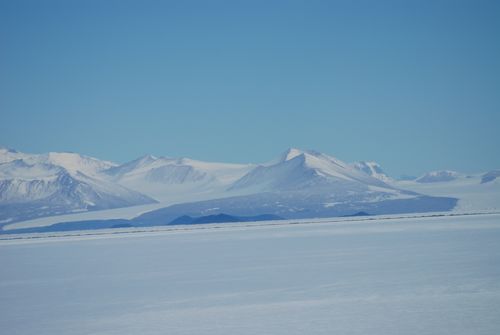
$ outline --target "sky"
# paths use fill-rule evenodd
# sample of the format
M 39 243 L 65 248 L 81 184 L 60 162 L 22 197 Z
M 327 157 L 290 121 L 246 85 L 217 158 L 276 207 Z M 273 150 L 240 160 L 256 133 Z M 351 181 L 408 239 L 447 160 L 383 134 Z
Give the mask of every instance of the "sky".
M 27 152 L 70 151 L 123 163 L 144 154 L 230 162 L 267 162 L 289 147 L 312 149 L 333 155 L 345 161 L 376 160 L 390 175 L 418 175 L 430 170 L 451 169 L 466 172 L 480 172 L 500 167 L 500 1 L 469 0 L 432 1 L 271 1 L 140 1 L 74 0 L 52 1 L 0 0 L 0 145 Z

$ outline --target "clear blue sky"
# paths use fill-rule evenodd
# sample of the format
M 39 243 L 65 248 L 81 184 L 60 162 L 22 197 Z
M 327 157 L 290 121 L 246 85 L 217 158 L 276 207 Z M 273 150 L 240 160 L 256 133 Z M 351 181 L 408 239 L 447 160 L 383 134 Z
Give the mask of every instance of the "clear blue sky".
M 427 170 L 447 168 L 468 172 L 500 168 L 500 1 L 460 0 L 398 1 L 115 1 L 50 1 L 0 0 L 0 145 L 28 152 L 71 151 L 122 162 L 146 153 L 230 162 L 265 162 L 291 146 L 316 149 L 347 161 L 376 160 L 391 174 L 419 174 Z

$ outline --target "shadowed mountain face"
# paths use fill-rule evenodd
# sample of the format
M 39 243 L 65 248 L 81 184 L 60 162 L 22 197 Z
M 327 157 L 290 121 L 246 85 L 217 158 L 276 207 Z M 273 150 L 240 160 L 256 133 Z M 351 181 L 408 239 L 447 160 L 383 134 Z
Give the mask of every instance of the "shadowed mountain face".
M 195 216 L 205 216 L 209 214 L 226 213 L 235 216 L 254 216 L 263 213 L 267 213 L 289 219 L 345 216 L 360 212 L 364 212 L 372 214 L 392 214 L 420 212 L 446 211 L 451 209 L 457 204 L 457 199 L 445 197 L 416 196 L 406 199 L 389 199 L 372 202 L 356 201 L 352 198 L 348 201 L 335 203 L 325 202 L 325 194 L 306 195 L 298 193 L 289 194 L 279 193 L 265 193 L 259 194 L 175 205 L 144 214 L 133 220 L 140 225 L 165 225 L 181 215 Z

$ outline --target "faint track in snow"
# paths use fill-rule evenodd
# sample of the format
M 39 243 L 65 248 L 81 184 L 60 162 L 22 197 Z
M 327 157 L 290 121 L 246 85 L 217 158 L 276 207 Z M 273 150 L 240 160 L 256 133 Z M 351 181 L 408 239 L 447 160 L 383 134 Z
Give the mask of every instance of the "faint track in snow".
M 355 223 L 375 221 L 381 221 L 406 220 L 430 218 L 449 217 L 479 216 L 490 215 L 499 215 L 500 211 L 493 212 L 448 213 L 423 214 L 382 216 L 348 217 L 342 217 L 290 220 L 268 221 L 232 223 L 218 223 L 187 225 L 173 225 L 142 227 L 103 229 L 84 231 L 59 232 L 43 233 L 9 234 L 0 234 L 0 242 L 4 241 L 27 240 L 38 240 L 71 237 L 100 237 L 136 234 L 152 234 L 162 232 L 174 232 L 195 231 L 225 229 L 229 230 L 234 229 L 268 227 L 274 227 L 296 225 L 325 224 L 332 223 Z

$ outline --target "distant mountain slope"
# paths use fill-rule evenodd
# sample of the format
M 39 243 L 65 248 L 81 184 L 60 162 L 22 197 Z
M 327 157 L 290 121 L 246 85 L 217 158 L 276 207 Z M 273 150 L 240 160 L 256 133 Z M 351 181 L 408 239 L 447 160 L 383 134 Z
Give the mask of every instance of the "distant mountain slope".
M 439 171 L 434 171 L 427 173 L 420 177 L 416 179 L 416 182 L 423 183 L 445 182 L 454 180 L 460 177 L 459 173 L 455 171 L 445 170 L 441 170 Z
M 315 192 L 330 191 L 334 189 L 337 194 L 344 192 L 360 192 L 372 189 L 384 188 L 388 192 L 393 193 L 393 188 L 387 184 L 333 157 L 314 151 L 302 151 L 298 149 L 288 149 L 274 164 L 258 166 L 233 184 L 228 190 L 245 190 L 250 193 L 288 191 L 302 191 L 309 190 Z
M 26 158 L 30 155 L 26 154 L 25 154 L 13 149 L 8 148 L 0 147 L 0 163 L 4 163 L 12 161 L 21 159 Z
M 232 164 L 205 162 L 184 158 L 157 157 L 149 155 L 104 171 L 113 181 L 122 185 L 163 201 L 183 201 L 218 197 L 222 197 L 230 184 L 252 169 L 255 165 L 245 164 Z
M 238 216 L 248 216 L 267 213 L 287 218 L 321 217 L 351 215 L 360 212 L 379 214 L 437 211 L 451 210 L 456 205 L 456 199 L 443 197 L 429 197 L 396 188 L 353 167 L 331 156 L 313 151 L 303 151 L 296 149 L 289 149 L 277 159 L 268 164 L 257 167 L 235 182 L 228 189 L 232 192 L 239 192 L 244 195 L 176 205 L 154 211 L 138 217 L 137 221 L 149 224 L 160 224 L 168 222 L 181 215 L 198 216 L 212 215 L 222 213 Z
M 151 198 L 106 180 L 100 176 L 101 171 L 113 167 L 113 163 L 71 153 L 52 153 L 41 155 L 34 155 L 2 151 L 0 157 L 0 190 L 0 222 L 13 222 L 37 217 L 61 214 L 78 211 L 96 210 L 144 204 L 155 202 Z
M 383 170 L 379 164 L 375 162 L 362 161 L 354 163 L 350 165 L 354 167 L 354 168 L 363 172 L 370 176 L 380 180 L 384 182 L 391 182 L 392 180 Z
M 495 180 L 500 180 L 500 170 L 492 170 L 482 175 L 481 179 L 481 183 L 486 183 L 491 182 Z

